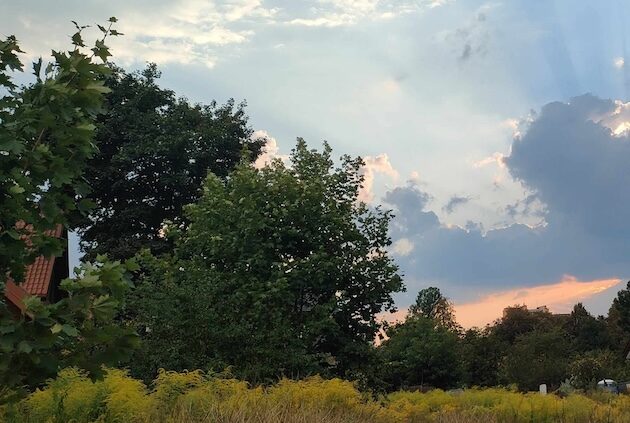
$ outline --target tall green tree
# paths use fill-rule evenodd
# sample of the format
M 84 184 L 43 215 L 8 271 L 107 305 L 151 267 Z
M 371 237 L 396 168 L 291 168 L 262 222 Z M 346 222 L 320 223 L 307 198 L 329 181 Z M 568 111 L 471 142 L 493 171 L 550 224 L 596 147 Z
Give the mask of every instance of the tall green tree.
M 440 325 L 435 326 L 435 321 L 421 315 L 411 315 L 403 322 L 389 328 L 386 333 L 388 337 L 379 348 L 384 360 L 384 377 L 394 389 L 414 387 L 430 387 L 447 388 L 456 386 L 460 383 L 461 373 L 461 365 L 457 334 Z
M 13 84 L 11 72 L 24 70 L 17 54 L 22 53 L 15 37 L 11 36 L 0 42 L 0 88 L 6 91 L 0 102 L 0 293 L 4 293 L 4 284 L 9 277 L 18 283 L 22 282 L 25 268 L 39 255 L 49 256 L 61 253 L 59 240 L 47 235 L 47 231 L 61 225 L 69 225 L 71 215 L 87 210 L 85 197 L 89 188 L 83 179 L 84 164 L 96 151 L 93 141 L 96 117 L 101 110 L 104 93 L 109 92 L 101 80 L 110 72 L 104 63 L 110 55 L 104 39 L 118 34 L 111 26 L 117 20 L 111 17 L 108 28 L 98 26 L 103 33 L 89 53 L 83 39 L 83 27 L 76 25 L 77 31 L 72 37 L 73 50 L 67 51 L 53 51 L 51 63 L 43 70 L 41 58 L 32 65 L 36 81 L 25 88 Z M 19 314 L 9 308 L 4 295 L 0 295 L 0 402 L 7 400 L 22 389 L 38 386 L 64 366 L 79 366 L 95 375 L 100 372 L 102 364 L 115 365 L 126 359 L 137 342 L 137 337 L 132 329 L 114 322 L 114 317 L 130 285 L 130 274 L 135 268 L 133 263 L 109 262 L 100 256 L 99 263 L 83 265 L 77 278 L 64 280 L 61 287 L 68 297 L 54 304 L 45 304 L 37 298 L 24 298 L 26 312 Z
M 480 386 L 484 387 L 497 385 L 499 381 L 499 371 L 501 362 L 509 345 L 492 334 L 488 328 L 482 330 L 475 328 L 465 331 L 460 339 L 460 359 L 463 369 L 463 382 L 469 386 Z
M 129 73 L 115 66 L 103 82 L 111 90 L 106 96 L 107 112 L 99 117 L 96 140 L 100 150 L 87 163 L 85 178 L 92 190 L 88 197 L 95 205 L 87 217 L 79 221 L 82 249 L 91 257 L 105 252 L 112 258 L 123 259 L 131 257 L 142 248 L 149 248 L 154 254 L 169 251 L 173 246 L 159 233 L 163 222 L 182 223 L 184 205 L 196 202 L 200 196 L 202 183 L 209 172 L 224 179 L 241 159 L 244 150 L 248 151 L 247 160 L 252 161 L 258 157 L 266 140 L 262 138 L 253 138 L 243 104 L 235 104 L 232 99 L 222 106 L 213 101 L 209 105 L 194 104 L 157 84 L 160 74 L 155 64 L 149 64 L 143 71 Z
M 610 308 L 609 311 L 607 320 L 610 333 L 613 338 L 613 347 L 619 350 L 623 350 L 630 341 L 630 280 L 627 284 L 626 288 L 619 291 Z
M 581 352 L 611 348 L 615 348 L 605 320 L 602 318 L 597 318 L 591 315 L 585 308 L 582 303 L 578 303 L 574 307 L 565 326 L 566 329 L 572 340 L 572 348 L 574 351 Z
M 369 208 L 357 199 L 363 180 L 360 169 L 364 161 L 344 156 L 336 168 L 327 143 L 322 152 L 310 150 L 300 138 L 287 166 L 278 160 L 259 171 L 244 161 L 224 180 L 212 174 L 206 180 L 200 200 L 186 209 L 190 225 L 178 235 L 175 257 L 152 267 L 138 289 L 148 294 L 134 319 L 141 327 L 147 327 L 145 348 L 140 353 L 156 367 L 180 368 L 181 364 L 172 358 L 186 355 L 187 365 L 194 367 L 212 366 L 216 369 L 232 366 L 237 375 L 256 381 L 272 380 L 281 375 L 298 377 L 314 372 L 332 375 L 347 375 L 360 368 L 371 352 L 374 338 L 381 325 L 375 316 L 380 312 L 393 309 L 392 293 L 400 291 L 403 285 L 387 249 L 391 242 L 388 234 L 389 212 Z M 170 307 L 150 306 L 146 304 L 173 301 Z M 171 235 L 177 230 L 169 228 L 166 232 Z
M 448 329 L 454 330 L 458 330 L 459 326 L 456 322 L 453 305 L 441 292 L 439 288 L 435 287 L 429 287 L 419 291 L 415 303 L 409 307 L 409 314 L 413 316 L 423 316 L 434 321 L 438 324 Z

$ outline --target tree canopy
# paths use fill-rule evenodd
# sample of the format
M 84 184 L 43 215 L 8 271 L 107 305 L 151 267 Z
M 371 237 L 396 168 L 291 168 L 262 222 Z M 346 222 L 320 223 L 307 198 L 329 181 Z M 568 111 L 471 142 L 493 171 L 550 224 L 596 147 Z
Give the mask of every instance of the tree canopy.
M 232 99 L 222 106 L 214 102 L 206 105 L 194 104 L 157 84 L 160 74 L 155 64 L 149 64 L 143 71 L 129 73 L 115 65 L 103 81 L 109 91 L 105 97 L 106 113 L 99 116 L 95 139 L 100 151 L 88 161 L 84 177 L 91 190 L 87 197 L 94 205 L 87 216 L 76 223 L 80 229 L 82 247 L 89 257 L 106 253 L 112 258 L 127 259 L 143 248 L 148 248 L 155 253 L 164 253 L 173 248 L 164 237 L 158 236 L 163 222 L 181 223 L 184 216 L 182 207 L 196 201 L 201 194 L 202 183 L 209 172 L 223 179 L 244 156 L 250 162 L 257 158 L 266 140 L 262 138 L 253 138 L 243 104 L 235 104 Z
M 290 158 L 289 167 L 278 159 L 259 171 L 243 161 L 225 180 L 211 174 L 206 179 L 201 200 L 187 208 L 188 227 L 178 233 L 176 226 L 167 229 L 167 236 L 177 237 L 175 257 L 154 267 L 174 282 L 153 284 L 150 271 L 147 281 L 139 284 L 145 306 L 154 301 L 172 301 L 178 305 L 159 313 L 160 307 L 152 307 L 153 312 L 136 316 L 139 327 L 151 327 L 146 339 L 144 353 L 155 358 L 154 368 L 162 364 L 153 356 L 162 350 L 178 350 L 171 357 L 184 353 L 199 367 L 210 365 L 218 369 L 230 366 L 241 376 L 258 381 L 274 379 L 280 375 L 297 376 L 313 373 L 342 375 L 359 367 L 372 350 L 372 343 L 380 326 L 375 314 L 393 308 L 392 293 L 402 290 L 402 281 L 387 251 L 390 241 L 388 234 L 389 212 L 369 208 L 357 199 L 362 180 L 360 158 L 342 157 L 339 167 L 335 167 L 328 144 L 321 153 L 311 149 L 300 139 Z M 164 329 L 170 337 L 165 339 Z
M 458 338 L 457 334 L 440 325 L 436 326 L 435 321 L 422 315 L 411 315 L 405 322 L 395 325 L 387 330 L 388 339 L 384 341 L 381 347 L 381 353 L 384 359 L 384 378 L 396 389 L 414 387 L 430 387 L 447 388 L 457 386 L 460 380 L 462 368 L 459 353 Z
M 409 314 L 413 316 L 423 316 L 448 329 L 457 330 L 458 326 L 455 319 L 453 304 L 447 298 L 443 296 L 439 288 L 435 287 L 429 287 L 419 291 L 415 303 L 409 307 Z

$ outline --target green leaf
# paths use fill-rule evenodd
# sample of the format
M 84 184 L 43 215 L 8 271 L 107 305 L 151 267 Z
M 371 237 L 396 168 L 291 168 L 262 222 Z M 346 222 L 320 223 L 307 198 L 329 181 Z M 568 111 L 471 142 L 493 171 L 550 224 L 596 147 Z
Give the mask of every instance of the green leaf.
M 115 311 L 119 304 L 117 300 L 113 298 L 108 295 L 103 295 L 95 300 L 93 305 L 94 307 L 94 314 L 97 319 L 103 320 L 107 320 L 112 318 L 115 313 Z
M 13 194 L 21 194 L 25 192 L 25 189 L 23 188 L 19 185 L 15 184 L 9 188 L 9 192 Z
M 77 125 L 76 128 L 82 131 L 84 131 L 93 132 L 96 128 L 96 126 L 94 124 L 90 123 L 84 123 Z
M 29 354 L 33 349 L 32 345 L 28 342 L 24 340 L 24 341 L 19 342 L 17 346 L 17 352 L 20 353 L 24 353 Z
M 15 240 L 19 240 L 20 239 L 20 235 L 17 231 L 13 229 L 10 229 L 5 232 L 11 237 L 11 238 Z
M 96 82 L 92 82 L 88 84 L 85 88 L 88 90 L 92 90 L 101 93 L 105 94 L 110 92 L 112 91 L 101 82 L 99 81 Z
M 51 327 L 50 331 L 54 334 L 60 333 L 63 328 L 63 327 L 61 324 L 57 323 Z
M 42 58 L 40 57 L 37 62 L 33 62 L 33 68 L 34 74 L 38 79 L 39 81 L 41 69 L 42 63 Z
M 81 47 L 85 47 L 85 45 L 80 32 L 76 32 L 76 33 L 72 35 L 71 40 L 72 38 L 72 44 Z
M 79 334 L 78 330 L 74 327 L 70 325 L 66 324 L 65 324 L 63 325 L 62 326 L 62 331 L 66 334 L 72 337 L 77 337 Z
M 134 257 L 129 259 L 127 259 L 124 264 L 128 271 L 134 272 L 140 270 L 140 267 Z
M 96 203 L 89 199 L 83 199 L 81 200 L 80 200 L 78 205 L 78 209 L 81 213 L 86 214 L 91 210 L 95 208 L 96 207 Z
M 84 288 L 93 288 L 102 286 L 102 282 L 99 277 L 98 275 L 94 274 L 90 273 L 92 274 L 87 274 L 84 276 L 78 279 L 77 284 L 78 282 L 78 285 Z

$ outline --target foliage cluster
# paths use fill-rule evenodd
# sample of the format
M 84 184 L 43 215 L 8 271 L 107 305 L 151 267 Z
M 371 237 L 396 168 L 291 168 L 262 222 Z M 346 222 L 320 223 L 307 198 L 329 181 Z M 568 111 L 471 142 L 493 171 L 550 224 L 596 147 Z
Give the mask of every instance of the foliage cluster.
M 96 206 L 73 222 L 81 234 L 82 248 L 90 260 L 98 254 L 107 254 L 110 258 L 125 260 L 146 247 L 156 254 L 172 251 L 172 244 L 158 233 L 166 220 L 176 225 L 185 222 L 184 206 L 196 202 L 201 195 L 203 182 L 209 172 L 224 179 L 243 158 L 249 163 L 257 158 L 266 140 L 255 136 L 249 126 L 244 103 L 236 104 L 232 99 L 222 106 L 213 101 L 206 105 L 193 103 L 158 85 L 160 73 L 155 64 L 148 64 L 144 70 L 130 73 L 115 65 L 110 65 L 108 74 L 103 76 L 102 84 L 109 90 L 104 97 L 105 113 L 98 115 L 96 121 L 95 140 L 98 150 L 87 163 L 84 174 L 85 183 L 91 188 L 86 198 Z
M 108 36 L 119 35 L 112 27 L 117 19 L 111 17 L 108 28 L 99 25 L 102 35 L 88 52 L 81 33 L 86 29 L 75 24 L 77 31 L 72 37 L 73 49 L 66 52 L 52 51 L 53 60 L 42 70 L 42 58 L 32 64 L 36 81 L 27 87 L 18 87 L 13 81 L 12 72 L 24 69 L 17 54 L 21 52 L 16 39 L 11 36 L 0 42 L 0 88 L 5 95 L 0 99 L 0 292 L 4 292 L 4 285 L 9 277 L 18 283 L 22 282 L 25 268 L 38 256 L 59 255 L 62 243 L 48 232 L 60 225 L 67 227 L 73 216 L 90 208 L 90 202 L 86 198 L 89 188 L 83 178 L 86 162 L 97 151 L 93 141 L 96 116 L 102 112 L 103 95 L 109 91 L 102 81 L 110 72 L 105 62 L 110 55 L 105 41 Z M 78 271 L 78 277 L 63 281 L 61 288 L 67 297 L 55 304 L 47 304 L 36 298 L 25 298 L 26 311 L 20 314 L 10 308 L 3 295 L 0 302 L 0 403 L 24 387 L 32 387 L 55 375 L 60 368 L 77 365 L 98 375 L 101 364 L 117 365 L 128 356 L 138 339 L 133 330 L 113 321 L 131 283 L 130 274 L 135 268 L 133 260 L 110 262 L 100 256 L 96 264 L 84 264 Z
M 380 326 L 376 316 L 382 309 L 393 309 L 392 293 L 402 289 L 401 279 L 386 248 L 391 244 L 387 232 L 390 214 L 356 201 L 362 180 L 360 172 L 362 160 L 343 157 L 339 167 L 335 167 L 328 145 L 322 153 L 311 149 L 300 139 L 290 158 L 291 167 L 278 160 L 262 169 L 256 169 L 246 163 L 240 164 L 225 182 L 213 174 L 206 179 L 201 200 L 187 208 L 188 226 L 181 230 L 173 225 L 166 228 L 167 236 L 176 238 L 174 255 L 158 257 L 141 255 L 142 274 L 128 308 L 128 321 L 143 332 L 144 344 L 136 356 L 132 370 L 147 381 L 161 366 L 174 370 L 201 368 L 220 370 L 231 365 L 236 375 L 258 383 L 272 381 L 282 376 L 298 378 L 316 373 L 328 376 L 341 376 L 364 367 L 374 353 L 372 343 Z

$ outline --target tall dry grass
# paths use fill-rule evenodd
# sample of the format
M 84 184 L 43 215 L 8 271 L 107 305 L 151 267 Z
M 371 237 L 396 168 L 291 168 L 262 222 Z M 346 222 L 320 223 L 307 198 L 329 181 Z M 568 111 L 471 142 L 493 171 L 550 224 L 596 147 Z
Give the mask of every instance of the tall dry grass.
M 10 423 L 245 423 L 305 423 L 310 422 L 345 423 L 414 423 L 418 422 L 455 423 L 630 423 L 630 397 L 601 394 L 591 396 L 573 395 L 563 398 L 553 395 L 523 394 L 501 389 L 466 390 L 459 393 L 450 393 L 438 390 L 425 393 L 399 391 L 376 399 L 358 391 L 352 383 L 338 379 L 326 380 L 316 377 L 301 381 L 283 380 L 270 388 L 252 387 L 239 380 L 209 377 L 200 372 L 161 372 L 150 389 L 121 370 L 109 370 L 103 381 L 91 382 L 81 371 L 66 369 L 43 389 L 37 391 L 18 403 L 0 408 L 0 421 Z

